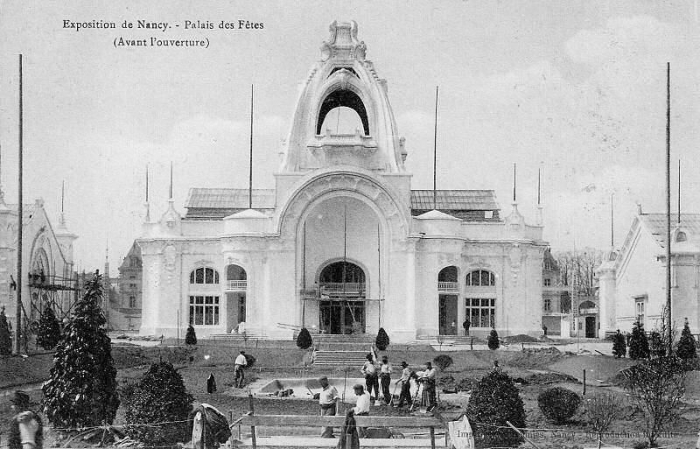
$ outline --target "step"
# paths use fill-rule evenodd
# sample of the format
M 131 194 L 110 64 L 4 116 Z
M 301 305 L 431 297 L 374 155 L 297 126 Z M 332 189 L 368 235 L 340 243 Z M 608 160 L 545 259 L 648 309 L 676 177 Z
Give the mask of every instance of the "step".
M 256 447 L 261 448 L 291 449 L 304 448 L 314 449 L 329 448 L 335 448 L 338 443 L 338 438 L 303 437 L 304 436 L 273 436 L 269 437 L 256 437 Z M 418 439 L 404 438 L 389 438 L 385 439 L 367 438 L 362 438 L 360 441 L 360 448 L 367 449 L 399 448 L 404 447 L 418 449 L 428 449 L 432 448 L 430 439 L 422 438 Z M 232 445 L 232 448 L 253 448 L 252 440 L 248 438 L 237 444 Z M 444 438 L 436 438 L 436 447 L 445 447 Z
M 314 366 L 358 366 L 363 364 L 366 360 L 367 351 L 316 351 L 314 358 Z

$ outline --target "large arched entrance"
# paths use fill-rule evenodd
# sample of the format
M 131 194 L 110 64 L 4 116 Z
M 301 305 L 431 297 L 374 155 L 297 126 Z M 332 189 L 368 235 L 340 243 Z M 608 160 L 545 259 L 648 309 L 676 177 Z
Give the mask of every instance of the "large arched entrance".
M 347 261 L 339 261 L 327 265 L 322 271 L 319 277 L 319 284 L 321 299 L 319 306 L 320 329 L 326 333 L 335 334 L 344 334 L 365 333 L 365 294 L 366 290 L 365 273 L 359 266 Z

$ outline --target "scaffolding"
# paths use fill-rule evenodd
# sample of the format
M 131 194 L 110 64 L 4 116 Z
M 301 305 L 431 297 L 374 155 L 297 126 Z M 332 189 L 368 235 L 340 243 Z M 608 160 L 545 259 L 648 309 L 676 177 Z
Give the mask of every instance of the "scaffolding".
M 30 301 L 29 306 L 29 310 L 23 310 L 23 315 L 25 318 L 23 325 L 34 331 L 38 328 L 38 323 L 41 315 L 47 307 L 51 308 L 60 322 L 69 318 L 78 300 L 78 294 L 80 290 L 80 282 L 77 273 L 72 276 L 45 275 L 43 271 L 28 273 L 28 282 Z

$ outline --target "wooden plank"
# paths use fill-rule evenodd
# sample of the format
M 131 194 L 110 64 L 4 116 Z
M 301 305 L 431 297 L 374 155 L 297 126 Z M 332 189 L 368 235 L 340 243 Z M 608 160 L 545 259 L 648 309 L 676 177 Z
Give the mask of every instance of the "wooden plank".
M 241 424 L 248 426 L 295 426 L 306 427 L 329 426 L 341 427 L 345 421 L 345 416 L 275 415 L 250 415 L 241 417 Z M 355 417 L 357 425 L 361 427 L 403 427 L 407 428 L 444 427 L 441 421 L 434 417 L 425 417 L 379 416 L 373 416 L 359 416 Z

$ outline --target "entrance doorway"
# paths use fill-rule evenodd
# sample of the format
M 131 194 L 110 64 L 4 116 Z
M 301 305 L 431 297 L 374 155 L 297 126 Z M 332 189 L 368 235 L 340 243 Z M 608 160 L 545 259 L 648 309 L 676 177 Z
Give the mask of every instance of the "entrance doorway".
M 327 265 L 322 271 L 319 277 L 319 284 L 321 297 L 319 319 L 319 326 L 324 332 L 332 334 L 349 334 L 364 333 L 366 320 L 365 313 L 365 292 L 366 288 L 364 271 L 358 266 L 349 262 L 338 262 Z
M 236 329 L 239 323 L 246 321 L 247 274 L 244 268 L 234 264 L 226 266 L 226 294 L 227 332 L 231 332 L 231 330 Z
M 586 317 L 585 318 L 585 337 L 588 338 L 596 338 L 596 317 L 594 316 L 588 316 Z
M 458 299 L 457 295 L 439 295 L 439 335 L 457 335 L 458 323 L 457 324 L 458 314 Z

